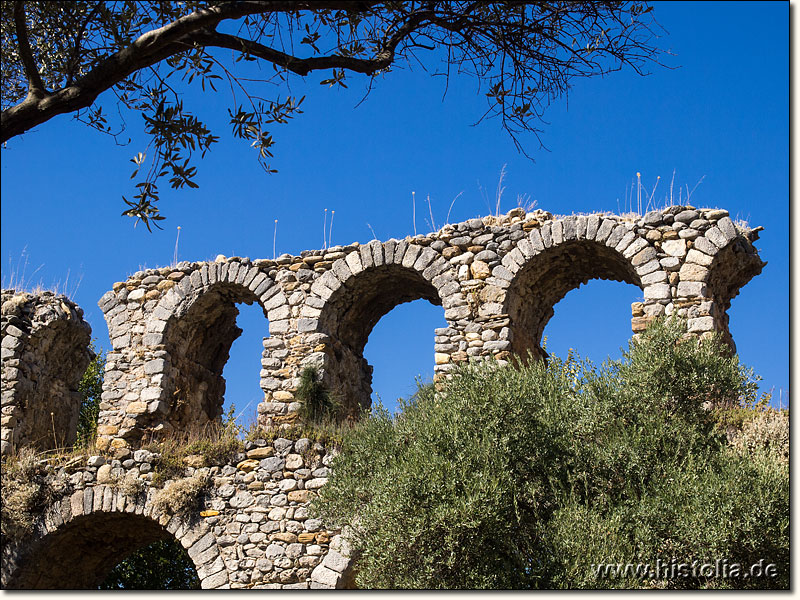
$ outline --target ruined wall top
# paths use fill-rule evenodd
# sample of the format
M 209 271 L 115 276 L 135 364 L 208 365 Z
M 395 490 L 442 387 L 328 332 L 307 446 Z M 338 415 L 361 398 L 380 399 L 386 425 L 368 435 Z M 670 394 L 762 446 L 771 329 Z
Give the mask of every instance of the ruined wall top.
M 592 218 L 611 221 L 622 225 L 653 243 L 656 248 L 661 248 L 666 241 L 681 239 L 691 242 L 701 236 L 714 240 L 718 248 L 726 246 L 734 237 L 742 236 L 751 243 L 756 241 L 764 227 L 751 228 L 745 221 L 734 224 L 726 209 L 710 208 L 697 208 L 687 205 L 677 206 L 651 211 L 641 216 L 634 213 L 618 215 L 607 211 L 577 215 L 558 215 L 539 209 L 527 212 L 522 208 L 516 208 L 503 215 L 478 217 L 459 223 L 445 225 L 436 231 L 392 240 L 397 243 L 401 241 L 426 247 L 438 241 L 445 242 L 437 249 L 444 250 L 448 245 L 465 251 L 473 243 L 477 231 L 482 235 L 490 233 L 497 237 L 521 230 L 527 233 L 546 224 L 571 220 L 577 225 L 580 220 L 587 221 Z M 304 267 L 323 274 L 338 258 L 345 258 L 348 252 L 380 241 L 376 239 L 366 245 L 356 242 L 319 249 L 302 251 L 299 255 L 284 254 L 272 259 L 264 258 L 254 259 L 219 255 L 214 262 L 240 262 L 262 268 L 287 269 L 295 272 Z M 113 286 L 113 292 L 118 292 L 124 288 L 129 289 L 137 283 L 145 283 L 144 289 L 158 289 L 153 281 L 144 282 L 144 278 L 175 273 L 190 273 L 206 261 L 182 261 L 176 265 L 138 271 Z M 110 292 L 97 303 L 102 308 Z M 173 276 L 172 281 L 179 282 L 181 277 Z M 553 241 L 559 243 L 565 240 L 557 238 Z M 485 244 L 490 240 L 475 240 Z M 512 249 L 510 244 L 502 251 Z M 590 235 L 581 239 L 593 239 Z

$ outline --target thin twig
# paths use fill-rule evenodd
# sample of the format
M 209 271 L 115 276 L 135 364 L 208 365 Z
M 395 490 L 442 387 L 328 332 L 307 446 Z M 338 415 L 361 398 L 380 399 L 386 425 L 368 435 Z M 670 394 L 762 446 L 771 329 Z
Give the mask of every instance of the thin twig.
M 173 262 L 173 266 L 177 265 L 178 252 L 179 234 L 180 236 L 181 227 L 177 225 L 177 230 L 175 246 L 174 253 Z
M 670 206 L 673 206 L 674 201 L 673 194 L 673 188 L 676 171 L 676 169 L 673 169 L 673 172 L 670 187 L 670 193 L 669 198 Z
M 412 191 L 412 216 L 413 226 L 414 236 L 418 235 L 417 234 L 416 225 L 415 202 L 415 193 L 416 192 Z
M 430 200 L 430 196 L 428 193 L 427 197 L 427 201 L 429 209 L 429 212 L 431 219 L 432 232 L 437 230 L 434 218 L 432 212 L 431 202 Z
M 688 183 L 687 186 L 687 203 L 690 202 L 690 198 L 697 188 L 703 181 L 705 177 L 705 175 L 703 175 L 693 188 L 691 192 L 688 191 Z
M 642 187 L 641 182 L 641 173 L 637 171 L 637 215 L 641 215 L 641 191 Z
M 58 449 L 58 444 L 54 420 L 54 412 L 50 412 L 51 419 L 52 429 L 54 441 L 54 447 Z
M 463 193 L 463 190 L 456 195 L 452 201 L 447 214 L 446 220 L 446 224 L 449 224 L 449 220 L 451 211 L 455 202 Z
M 499 216 L 500 214 L 501 198 L 505 188 L 502 184 L 506 175 L 506 170 L 507 164 L 504 164 L 501 170 L 497 188 L 496 199 L 495 216 Z
M 656 183 L 655 183 L 652 191 L 649 196 L 645 212 L 649 211 L 650 207 L 652 201 L 659 182 L 660 180 L 660 174 L 657 178 Z M 652 206 L 655 208 L 655 205 Z

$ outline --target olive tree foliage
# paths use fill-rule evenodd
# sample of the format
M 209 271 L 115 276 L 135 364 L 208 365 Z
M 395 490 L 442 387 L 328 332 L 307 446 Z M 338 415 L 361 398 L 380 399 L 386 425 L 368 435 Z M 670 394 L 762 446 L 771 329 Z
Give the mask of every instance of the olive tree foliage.
M 112 2 L 2 0 L 2 143 L 61 114 L 72 113 L 84 124 L 120 139 L 127 113 L 141 113 L 150 146 L 133 156 L 136 192 L 124 213 L 150 225 L 160 221 L 158 182 L 167 177 L 172 188 L 196 187 L 195 154 L 204 155 L 219 139 L 181 98 L 186 85 L 199 85 L 204 92 L 224 87 L 232 95 L 228 116 L 233 135 L 251 143 L 264 170 L 272 173 L 273 128 L 300 113 L 303 100 L 289 93 L 291 80 L 321 70 L 323 86 L 344 87 L 354 74 L 363 75 L 368 91 L 376 78 L 398 67 L 416 64 L 435 75 L 467 74 L 475 79 L 488 104 L 477 121 L 496 116 L 522 151 L 516 135 L 527 130 L 538 135 L 543 110 L 553 100 L 565 95 L 573 78 L 601 75 L 629 66 L 641 74 L 658 56 L 650 7 L 643 2 L 330 1 L 299 2 L 277 1 L 183 2 L 125 0 Z M 267 66 L 260 82 L 243 75 L 239 61 L 256 61 Z M 277 83 L 278 94 L 266 98 L 257 83 Z
M 201 589 L 199 577 L 192 561 L 187 552 L 176 539 L 167 539 L 155 542 L 132 553 L 110 571 L 98 588 L 104 590 L 175 590 L 186 589 L 197 590 Z
M 94 340 L 89 348 L 94 355 L 79 383 L 78 390 L 82 396 L 82 400 L 79 413 L 76 442 L 77 447 L 85 448 L 91 445 L 96 437 L 102 392 L 106 359 L 106 353 L 96 347 Z
M 684 339 L 685 323 L 675 320 L 652 325 L 619 360 L 597 366 L 572 356 L 501 368 L 489 363 L 463 368 L 438 392 L 426 386 L 394 417 L 378 408 L 345 438 L 328 482 L 311 508 L 330 525 L 344 527 L 354 549 L 356 584 L 367 588 L 728 588 L 788 588 L 789 542 L 789 463 L 768 444 L 744 453 L 731 447 L 716 422 L 716 412 L 701 408 L 705 402 L 729 401 L 751 407 L 757 394 L 752 373 L 723 352 L 722 343 Z M 719 558 L 749 566 L 761 560 L 775 564 L 777 576 L 749 579 L 706 576 L 653 577 L 597 572 L 599 564 L 711 561 Z

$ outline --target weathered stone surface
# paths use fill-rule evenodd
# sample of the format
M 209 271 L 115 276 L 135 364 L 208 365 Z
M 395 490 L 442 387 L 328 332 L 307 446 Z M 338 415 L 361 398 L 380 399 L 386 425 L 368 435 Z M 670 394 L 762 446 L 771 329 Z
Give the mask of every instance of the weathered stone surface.
M 677 295 L 680 297 L 690 297 L 697 296 L 704 297 L 707 292 L 706 284 L 698 281 L 679 281 L 677 289 Z
M 694 318 L 688 319 L 688 331 L 691 333 L 700 333 L 714 330 L 714 317 L 706 316 L 704 317 Z
M 663 251 L 667 254 L 671 256 L 678 257 L 682 257 L 686 255 L 686 241 L 682 239 L 674 239 L 663 242 L 662 247 Z
M 271 457 L 261 460 L 260 467 L 266 471 L 270 472 L 274 472 L 283 469 L 285 462 L 284 458 L 274 457 Z
M 473 278 L 478 279 L 485 279 L 490 276 L 491 272 L 488 264 L 482 261 L 476 261 L 471 262 L 470 268 Z
M 702 282 L 707 281 L 709 273 L 707 269 L 704 266 L 688 262 L 686 262 L 680 269 L 679 274 L 681 281 L 693 281 Z
M 717 248 L 723 248 L 728 244 L 729 239 L 722 231 L 719 227 L 711 227 L 704 233 L 704 237 L 708 240 L 712 242 Z
M 662 299 L 670 299 L 670 288 L 668 284 L 661 283 L 648 286 L 644 289 L 644 295 L 645 299 L 655 300 Z
M 270 457 L 274 455 L 274 449 L 271 447 L 264 447 L 260 448 L 256 448 L 249 450 L 246 454 L 248 458 L 258 460 Z
M 237 469 L 245 472 L 249 472 L 254 470 L 259 467 L 259 460 L 249 459 L 236 464 Z
M 687 253 L 686 260 L 687 263 L 693 263 L 707 267 L 711 265 L 713 261 L 713 258 L 693 248 Z
M 322 564 L 326 567 L 336 572 L 341 573 L 347 568 L 350 562 L 349 558 L 343 556 L 334 550 L 329 550 Z
M 312 571 L 311 578 L 312 582 L 317 583 L 329 588 L 335 588 L 338 582 L 340 577 L 339 573 L 324 566 L 325 565 L 320 564 Z
M 291 470 L 302 468 L 304 463 L 302 455 L 297 454 L 290 454 L 286 456 L 285 468 Z
M 713 257 L 719 252 L 719 248 L 714 244 L 706 238 L 701 236 L 693 241 L 694 247 L 701 252 L 709 256 Z
M 312 495 L 312 492 L 308 490 L 298 490 L 287 493 L 287 497 L 290 502 L 298 502 L 303 503 L 308 502 Z
M 92 330 L 83 318 L 83 311 L 65 296 L 47 291 L 36 294 L 21 293 L 11 290 L 3 290 L 0 302 L 2 306 L 2 395 L 3 415 L 15 414 L 13 418 L 4 418 L 0 431 L 0 453 L 7 454 L 15 447 L 31 445 L 42 451 L 75 443 L 81 396 L 77 391 L 79 382 L 92 356 L 88 348 Z M 110 317 L 109 321 L 125 313 L 125 308 L 115 309 L 115 294 L 111 291 L 101 299 L 100 304 Z M 123 322 L 109 328 L 113 338 L 130 338 L 125 329 L 128 324 Z

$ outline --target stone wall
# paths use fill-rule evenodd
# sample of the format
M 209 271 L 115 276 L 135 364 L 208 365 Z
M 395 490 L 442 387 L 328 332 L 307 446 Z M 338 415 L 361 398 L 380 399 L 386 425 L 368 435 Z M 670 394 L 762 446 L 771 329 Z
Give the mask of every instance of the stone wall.
M 65 483 L 66 491 L 40 518 L 32 535 L 17 541 L 4 540 L 2 562 L 2 586 L 7 589 L 79 589 L 96 587 L 116 564 L 137 548 L 170 537 L 179 540 L 195 566 L 204 589 L 248 588 L 257 589 L 323 589 L 349 586 L 352 581 L 349 548 L 338 531 L 329 530 L 320 521 L 309 517 L 308 505 L 318 489 L 326 483 L 333 453 L 322 445 L 305 438 L 294 441 L 278 438 L 268 444 L 264 439 L 246 444 L 247 451 L 228 464 L 203 466 L 202 456 L 190 456 L 182 478 L 153 486 L 153 473 L 162 457 L 146 450 L 120 453 L 117 459 L 95 456 L 79 458 L 66 465 L 51 468 Z M 158 498 L 183 479 L 209 477 L 209 486 L 201 498 L 201 505 L 173 515 Z
M 369 333 L 380 318 L 398 304 L 422 298 L 442 307 L 448 325 L 433 332 L 436 380 L 472 357 L 491 357 L 507 362 L 512 353 L 544 357 L 540 338 L 557 302 L 571 290 L 594 278 L 624 281 L 642 288 L 642 300 L 632 306 L 632 330 L 639 333 L 654 316 L 677 313 L 687 318 L 690 332 L 701 336 L 719 330 L 734 347 L 727 328 L 727 310 L 737 291 L 764 267 L 753 244 L 760 230 L 735 225 L 724 210 L 674 206 L 639 217 L 599 214 L 556 217 L 547 212 L 516 209 L 500 217 L 492 216 L 451 225 L 425 236 L 336 247 L 281 256 L 275 260 L 219 257 L 213 262 L 184 262 L 172 267 L 142 271 L 117 284 L 98 302 L 106 317 L 113 346 L 108 358 L 100 422 L 101 448 L 135 447 L 142 440 L 212 420 L 220 414 L 224 391 L 223 368 L 232 341 L 240 334 L 235 324 L 236 302 L 259 303 L 266 317 L 261 379 L 264 400 L 258 407 L 258 422 L 266 428 L 294 423 L 298 404 L 294 395 L 303 367 L 318 367 L 326 384 L 340 396 L 347 417 L 370 405 L 371 369 L 362 355 Z
M 92 357 L 88 348 L 91 338 L 91 327 L 82 319 L 83 311 L 65 296 L 45 292 L 35 295 L 2 290 L 1 323 L 2 333 L 2 428 L 0 432 L 0 454 L 5 455 L 16 446 L 34 446 L 41 450 L 69 446 L 75 442 L 81 399 L 77 386 Z
M 570 291 L 595 278 L 623 281 L 640 287 L 643 298 L 632 305 L 632 332 L 640 332 L 656 316 L 677 313 L 687 319 L 690 335 L 723 334 L 733 350 L 726 313 L 735 294 L 765 266 L 753 244 L 760 230 L 734 224 L 725 210 L 675 206 L 640 217 L 598 214 L 555 217 L 548 212 L 519 210 L 447 226 L 427 236 L 333 247 L 270 260 L 219 256 L 214 262 L 196 262 L 138 272 L 104 295 L 99 303 L 108 324 L 112 350 L 108 353 L 98 429 L 98 455 L 53 468 L 69 489 L 39 519 L 34 533 L 22 540 L 3 540 L 2 585 L 9 588 L 92 588 L 113 565 L 139 546 L 172 536 L 187 549 L 205 588 L 281 588 L 348 587 L 353 581 L 348 549 L 339 532 L 308 516 L 308 502 L 327 480 L 333 451 L 307 439 L 254 440 L 231 464 L 206 465 L 200 456 L 190 457 L 180 479 L 157 486 L 152 478 L 161 458 L 141 446 L 171 432 L 183 433 L 218 420 L 226 391 L 222 373 L 232 343 L 241 332 L 236 325 L 237 303 L 258 304 L 265 315 L 261 381 L 264 399 L 258 408 L 259 425 L 275 429 L 294 424 L 300 406 L 295 395 L 302 369 L 313 366 L 342 401 L 346 417 L 354 418 L 370 401 L 372 369 L 362 355 L 368 336 L 381 317 L 400 303 L 423 298 L 442 308 L 448 326 L 431 332 L 437 381 L 465 361 L 489 357 L 506 363 L 513 355 L 543 357 L 542 334 L 556 303 Z M 74 442 L 78 407 L 77 384 L 90 359 L 90 330 L 78 308 L 63 296 L 2 293 L 2 452 L 26 445 L 50 448 L 54 433 L 60 445 Z M 171 486 L 208 477 L 209 487 L 200 508 L 173 515 L 160 500 Z

